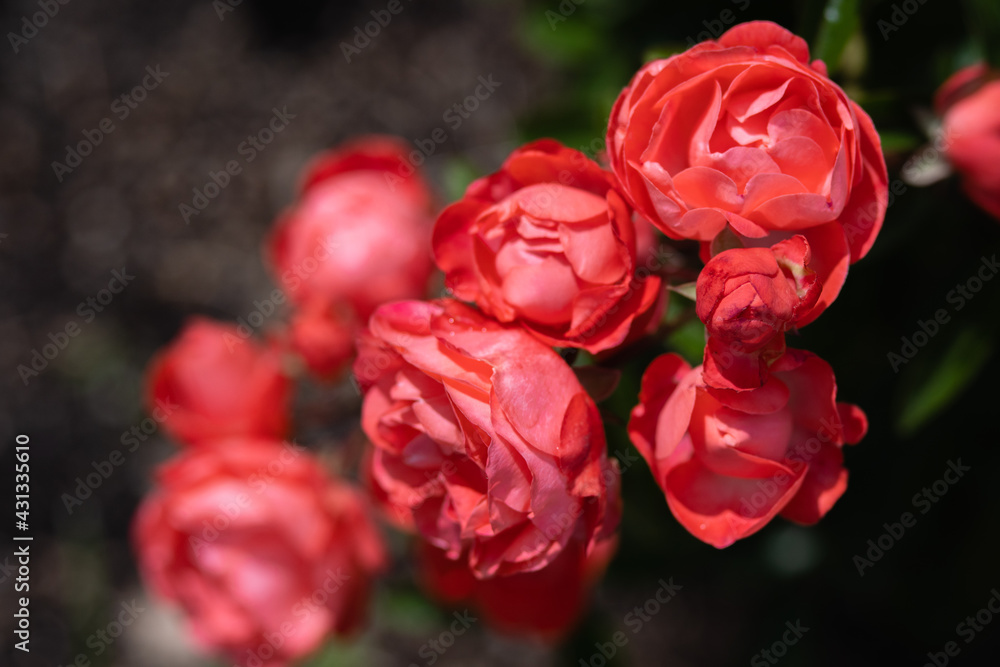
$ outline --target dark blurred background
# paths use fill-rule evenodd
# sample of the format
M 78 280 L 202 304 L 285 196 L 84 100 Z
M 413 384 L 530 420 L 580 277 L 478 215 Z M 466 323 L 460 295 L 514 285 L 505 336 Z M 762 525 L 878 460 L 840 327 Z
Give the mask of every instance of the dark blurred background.
M 895 195 L 880 238 L 827 313 L 789 344 L 817 352 L 834 366 L 842 399 L 862 405 L 872 422 L 867 439 L 846 453 L 851 479 L 846 495 L 817 527 L 805 529 L 780 521 L 721 552 L 698 541 L 677 525 L 641 459 L 632 463 L 623 426 L 609 419 L 609 447 L 623 460 L 625 507 L 620 551 L 576 634 L 557 648 L 511 640 L 474 625 L 435 665 L 923 665 L 953 640 L 961 650 L 948 665 L 1000 664 L 1000 619 L 971 633 L 956 626 L 982 609 L 1000 585 L 997 476 L 1000 463 L 995 417 L 1000 279 L 988 281 L 959 308 L 952 290 L 967 283 L 1000 248 L 1000 225 L 965 200 L 954 176 L 921 189 L 898 179 L 905 164 L 936 165 L 927 133 L 932 93 L 950 72 L 993 51 L 1000 41 L 992 2 L 768 2 L 753 0 L 696 3 L 596 0 L 411 2 L 348 60 L 344 47 L 386 2 L 207 0 L 169 2 L 41 0 L 58 11 L 33 33 L 23 20 L 41 11 L 38 0 L 3 3 L 0 17 L 0 247 L 0 444 L 3 520 L 0 524 L 0 663 L 28 667 L 70 664 L 81 653 L 94 665 L 215 665 L 192 651 L 175 612 L 145 598 L 128 543 L 129 522 L 154 466 L 175 451 L 168 439 L 155 432 L 80 504 L 64 500 L 144 418 L 141 375 L 149 356 L 197 312 L 230 321 L 247 315 L 272 289 L 259 249 L 275 214 L 292 199 L 297 173 L 312 154 L 358 134 L 383 131 L 417 142 L 445 125 L 442 115 L 490 75 L 501 84 L 437 149 L 425 165 L 443 203 L 457 196 L 471 178 L 494 169 L 518 142 L 549 135 L 592 154 L 599 153 L 610 104 L 642 62 L 717 35 L 734 22 L 767 18 L 794 30 L 828 61 L 833 76 L 872 116 L 882 136 Z M 371 627 L 356 643 L 329 645 L 311 665 L 430 665 L 420 647 L 444 630 L 450 617 L 415 589 L 404 542 L 393 536 L 397 565 L 378 591 Z M 16 433 L 31 439 L 31 654 L 13 649 L 13 448 Z M 302 392 L 300 443 L 332 448 L 353 426 L 359 399 L 347 384 Z M 233 158 L 244 170 L 187 223 L 178 210 Z M 624 419 L 635 400 L 641 369 L 660 349 L 647 348 L 635 359 L 605 411 Z M 897 371 L 887 359 L 943 307 L 950 319 Z M 683 590 L 637 629 L 631 612 L 671 577 Z M 276 109 L 295 118 L 247 162 L 239 144 L 266 126 Z M 111 646 L 92 640 L 134 598 L 146 610 Z M 860 575 L 857 562 L 880 537 L 890 547 Z M 908 510 L 917 520 L 899 539 L 882 536 Z M 701 356 L 698 339 L 682 331 L 671 342 L 690 355 Z M 599 650 L 620 630 L 629 640 L 607 661 Z M 955 484 L 937 483 L 957 461 L 971 468 Z M 66 151 L 90 136 L 96 146 L 78 161 Z M 32 356 L 49 343 L 62 349 L 32 369 Z M 117 271 L 131 277 L 119 294 L 104 292 Z M 796 624 L 802 636 L 792 645 L 773 647 Z M 915 499 L 927 487 L 935 501 Z

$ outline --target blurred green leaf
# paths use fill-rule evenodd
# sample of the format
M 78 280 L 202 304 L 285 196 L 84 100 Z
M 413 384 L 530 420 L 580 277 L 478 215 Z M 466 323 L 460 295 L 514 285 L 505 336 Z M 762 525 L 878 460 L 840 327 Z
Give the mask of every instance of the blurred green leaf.
M 858 0 L 829 0 L 825 7 L 813 50 L 813 57 L 823 60 L 831 74 L 839 68 L 844 50 L 851 38 L 859 29 Z
M 334 641 L 326 644 L 309 660 L 304 663 L 302 667 L 366 667 L 371 664 L 372 658 L 368 646 L 360 641 L 354 642 L 344 642 Z
M 905 404 L 896 423 L 896 429 L 902 436 L 910 435 L 952 403 L 976 377 L 994 351 L 992 337 L 978 329 L 970 327 L 962 331 L 953 341 L 942 357 L 925 376 L 915 384 L 916 388 Z
M 435 628 L 439 622 L 441 613 L 440 609 L 424 595 L 414 589 L 393 589 L 382 592 L 376 599 L 375 616 L 397 631 L 416 636 L 426 634 Z
M 671 349 L 677 352 L 693 365 L 701 364 L 705 346 L 705 331 L 704 326 L 698 319 L 691 319 L 673 331 L 668 337 L 666 342 Z
M 523 19 L 521 33 L 525 44 L 540 56 L 551 61 L 569 63 L 587 58 L 594 52 L 599 53 L 603 42 L 597 28 L 589 22 L 579 7 L 572 5 L 575 10 L 571 13 L 563 13 L 558 3 L 551 8 L 538 13 L 528 13 Z
M 469 161 L 458 157 L 447 160 L 443 175 L 443 185 L 447 202 L 456 201 L 462 197 L 468 185 L 481 175 L 478 171 Z
M 881 140 L 882 148 L 884 153 L 901 153 L 913 150 L 922 144 L 923 140 L 921 137 L 908 133 L 888 131 L 881 131 L 879 134 Z
M 1000 4 L 995 0 L 966 0 L 966 7 L 967 23 L 969 30 L 976 38 L 985 56 L 986 61 L 994 68 L 1000 68 Z
M 660 59 L 664 59 L 686 50 L 685 46 L 679 42 L 676 43 L 663 45 L 656 45 L 646 49 L 642 56 L 642 61 L 645 63 Z

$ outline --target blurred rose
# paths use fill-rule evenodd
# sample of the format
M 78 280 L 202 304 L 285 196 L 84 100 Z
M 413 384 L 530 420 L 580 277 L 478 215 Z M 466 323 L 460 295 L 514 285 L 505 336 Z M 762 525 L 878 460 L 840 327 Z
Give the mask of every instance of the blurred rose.
M 433 245 L 436 262 L 446 274 L 446 283 L 457 298 L 476 302 L 483 311 L 502 322 L 516 321 L 549 345 L 580 347 L 594 353 L 616 347 L 626 339 L 633 324 L 640 329 L 648 325 L 662 292 L 660 278 L 648 272 L 637 279 L 637 241 L 631 210 L 613 188 L 613 177 L 584 155 L 552 140 L 539 140 L 515 150 L 496 173 L 471 183 L 462 199 L 444 210 L 435 225 Z
M 765 247 L 785 238 L 780 234 L 821 227 L 844 252 L 844 259 L 855 262 L 866 254 L 880 229 L 887 204 L 887 173 L 877 134 L 867 114 L 828 78 L 822 61 L 810 61 L 806 42 L 774 23 L 759 21 L 734 26 L 716 41 L 703 42 L 683 53 L 644 65 L 618 99 L 610 117 L 607 139 L 611 165 L 632 205 L 672 238 L 710 241 L 728 225 L 741 236 L 759 239 Z
M 836 382 L 829 364 L 809 352 L 790 349 L 772 365 L 769 381 L 759 389 L 741 392 L 707 388 L 701 381 L 702 367 L 692 368 L 674 353 L 658 357 L 644 373 L 639 405 L 633 409 L 628 431 L 635 446 L 648 463 L 675 517 L 691 534 L 720 549 L 759 530 L 777 514 L 801 524 L 816 523 L 846 490 L 847 480 L 841 445 L 860 441 L 868 428 L 865 415 L 857 406 L 836 402 Z
M 318 299 L 333 304 L 350 304 L 362 321 L 382 302 L 404 298 L 423 297 L 432 267 L 429 248 L 432 221 L 431 196 L 423 179 L 407 162 L 408 145 L 394 138 L 377 136 L 358 139 L 319 158 L 306 170 L 298 201 L 279 218 L 268 245 L 269 260 L 279 283 L 296 305 Z
M 482 614 L 492 627 L 513 635 L 524 635 L 550 641 L 560 640 L 571 629 L 583 611 L 591 588 L 601 579 L 617 548 L 617 539 L 611 538 L 597 543 L 588 556 L 582 541 L 572 540 L 550 565 L 539 571 L 515 574 L 482 580 L 476 579 L 463 562 L 450 559 L 445 552 L 424 542 L 420 544 L 419 562 L 423 584 L 433 596 L 454 606 L 470 605 L 475 614 Z M 477 618 L 466 613 L 458 616 L 463 619 Z
M 723 251 L 708 262 L 698 276 L 696 308 L 698 316 L 705 324 L 708 341 L 705 352 L 704 379 L 709 386 L 739 390 L 759 387 L 766 381 L 768 365 L 784 353 L 784 332 L 795 326 L 817 301 L 821 287 L 810 267 L 810 248 L 801 235 L 768 248 L 736 248 Z
M 172 343 L 158 353 L 149 364 L 147 379 L 147 401 L 151 411 L 157 406 L 169 406 L 162 411 L 164 429 L 184 444 L 199 445 L 211 440 L 229 436 L 283 437 L 288 429 L 289 402 L 292 390 L 291 381 L 283 374 L 279 352 L 256 341 L 245 327 L 225 324 L 202 318 L 192 318 Z
M 541 570 L 553 564 L 571 542 L 579 541 L 587 553 L 613 534 L 618 522 L 618 475 L 606 456 L 603 426 L 595 405 L 580 385 L 570 367 L 550 349 L 519 328 L 503 326 L 456 301 L 445 300 L 434 302 L 400 302 L 381 306 L 369 321 L 370 332 L 361 338 L 354 372 L 367 391 L 362 408 L 362 426 L 375 447 L 369 465 L 375 493 L 394 522 L 406 529 L 414 530 L 480 579 Z
M 983 65 L 975 65 L 956 72 L 938 91 L 936 101 L 937 110 L 943 115 L 942 130 L 947 158 L 963 176 L 964 188 L 971 199 L 984 210 L 1000 220 L 1000 80 Z
M 289 325 L 288 340 L 290 348 L 301 357 L 311 372 L 320 377 L 327 378 L 335 376 L 348 365 L 354 353 L 354 340 L 356 324 L 351 313 L 320 300 L 315 300 L 306 303 L 293 314 Z
M 283 666 L 317 648 L 329 635 L 351 633 L 364 622 L 373 575 L 385 566 L 383 544 L 361 495 L 342 481 L 330 479 L 308 452 L 296 446 L 268 440 L 237 439 L 209 448 L 187 451 L 158 470 L 159 487 L 141 504 L 134 523 L 133 537 L 141 572 L 154 593 L 184 609 L 194 636 L 209 651 L 220 652 L 239 665 Z

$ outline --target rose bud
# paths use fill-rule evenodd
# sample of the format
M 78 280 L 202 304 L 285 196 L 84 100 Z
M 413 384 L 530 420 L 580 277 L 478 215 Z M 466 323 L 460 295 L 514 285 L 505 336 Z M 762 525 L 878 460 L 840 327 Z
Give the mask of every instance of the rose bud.
M 660 278 L 646 269 L 637 276 L 637 243 L 631 210 L 615 190 L 612 176 L 582 154 L 551 140 L 540 140 L 513 151 L 498 172 L 471 183 L 463 198 L 443 211 L 436 222 L 433 239 L 434 257 L 446 275 L 446 283 L 458 299 L 473 301 L 486 313 L 504 323 L 517 322 L 548 345 L 576 347 L 597 353 L 623 344 L 633 327 L 641 334 L 655 316 L 662 292 Z
M 282 442 L 241 438 L 198 450 L 188 450 L 158 470 L 158 487 L 141 504 L 132 530 L 141 573 L 154 593 L 184 610 L 192 635 L 203 647 L 241 665 L 283 666 L 314 651 L 328 636 L 354 633 L 364 621 L 373 577 L 384 568 L 386 558 L 381 539 L 362 495 L 343 481 L 330 478 L 306 450 Z
M 851 263 L 866 255 L 881 227 L 888 201 L 888 178 L 878 136 L 868 115 L 828 78 L 823 61 L 810 61 L 806 42 L 773 22 L 757 21 L 734 26 L 714 41 L 703 42 L 682 53 L 644 65 L 619 97 L 610 116 L 607 138 L 609 161 L 630 203 L 671 238 L 710 241 L 727 227 L 748 238 L 767 238 L 767 246 L 785 238 L 784 233 L 822 227 Z M 840 286 L 821 276 L 835 295 Z
M 333 378 L 348 366 L 354 353 L 354 339 L 357 326 L 350 311 L 319 300 L 314 300 L 306 303 L 292 315 L 288 332 L 288 343 L 291 349 L 302 358 L 309 370 L 315 375 L 323 379 Z
M 572 541 L 551 564 L 542 570 L 480 580 L 461 562 L 449 559 L 445 552 L 424 542 L 420 543 L 419 561 L 422 583 L 431 595 L 450 605 L 469 605 L 495 629 L 511 635 L 530 637 L 551 642 L 560 640 L 571 630 L 585 609 L 590 591 L 603 575 L 616 550 L 618 540 L 611 538 L 597 543 L 588 557 L 581 541 Z
M 675 517 L 692 535 L 720 549 L 759 530 L 778 514 L 800 524 L 813 524 L 828 512 L 847 487 L 847 472 L 843 466 L 842 444 L 856 444 L 868 430 L 865 415 L 857 406 L 836 402 L 836 382 L 830 365 L 812 353 L 790 349 L 771 366 L 769 380 L 759 389 L 740 392 L 708 388 L 702 381 L 702 367 L 692 368 L 676 354 L 666 354 L 654 360 L 644 374 L 638 405 L 633 409 L 628 429 L 633 443 L 649 465 Z
M 698 276 L 696 310 L 708 333 L 704 365 L 705 381 L 709 386 L 739 390 L 760 387 L 766 381 L 768 365 L 784 353 L 784 332 L 795 326 L 817 301 L 821 288 L 814 273 L 809 267 L 810 249 L 804 238 L 798 235 L 768 248 L 736 248 L 723 251 L 708 262 Z
M 280 352 L 256 341 L 243 326 L 233 326 L 202 318 L 193 318 L 184 327 L 177 338 L 152 359 L 147 374 L 147 403 L 150 412 L 172 436 L 185 444 L 197 445 L 227 436 L 282 437 L 287 433 L 292 385 L 282 370 Z
M 430 193 L 423 179 L 407 161 L 408 145 L 390 137 L 366 137 L 320 156 L 305 172 L 297 202 L 281 215 L 269 240 L 267 254 L 276 279 L 295 305 L 318 299 L 333 304 L 350 303 L 363 322 L 374 308 L 385 301 L 423 296 L 432 267 L 428 250 L 432 221 Z
M 947 158 L 961 174 L 965 191 L 976 204 L 995 218 L 1000 219 L 1000 80 L 983 65 L 975 65 L 959 71 L 943 84 L 936 97 L 936 106 L 942 117 L 942 134 Z
M 366 393 L 362 408 L 362 427 L 374 446 L 368 465 L 374 495 L 395 525 L 414 531 L 480 579 L 539 571 L 550 566 L 573 541 L 580 541 L 586 554 L 613 534 L 618 522 L 618 472 L 607 457 L 602 423 L 596 407 L 568 365 L 554 351 L 520 328 L 505 326 L 454 300 L 432 302 L 399 302 L 380 306 L 369 321 L 369 332 L 360 338 L 355 373 Z

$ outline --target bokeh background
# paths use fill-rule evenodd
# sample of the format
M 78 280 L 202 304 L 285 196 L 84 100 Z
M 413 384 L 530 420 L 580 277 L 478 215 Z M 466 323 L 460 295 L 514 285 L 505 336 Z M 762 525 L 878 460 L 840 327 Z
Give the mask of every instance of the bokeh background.
M 962 648 L 952 665 L 1000 664 L 1000 617 L 966 643 L 955 626 L 983 608 L 1000 583 L 997 400 L 1000 277 L 989 281 L 959 308 L 950 294 L 1000 250 L 1000 225 L 966 201 L 954 176 L 920 188 L 911 182 L 942 167 L 930 142 L 932 92 L 949 74 L 1000 47 L 1000 12 L 994 0 L 878 2 L 734 0 L 688 3 L 641 0 L 402 1 L 403 11 L 348 62 L 342 48 L 385 2 L 205 0 L 153 3 L 134 0 L 71 0 L 25 43 L 9 43 L 39 4 L 20 0 L 0 9 L 0 241 L 0 516 L 0 663 L 21 667 L 67 665 L 82 653 L 94 666 L 222 665 L 193 653 L 176 613 L 145 597 L 127 541 L 130 521 L 153 467 L 175 449 L 156 432 L 70 513 L 63 499 L 145 418 L 141 377 L 147 360 L 194 313 L 231 320 L 248 315 L 274 288 L 260 260 L 261 242 L 276 214 L 291 200 L 297 173 L 313 153 L 361 133 L 392 133 L 414 142 L 445 126 L 448 138 L 425 163 L 443 203 L 456 196 L 471 178 L 494 169 L 519 142 L 549 135 L 593 154 L 600 151 L 609 106 L 643 60 L 677 51 L 743 20 L 772 19 L 804 36 L 841 85 L 872 115 L 883 141 L 895 195 L 880 238 L 827 313 L 789 344 L 818 352 L 837 372 L 841 398 L 863 406 L 872 424 L 866 440 L 846 453 L 851 479 L 847 494 L 818 526 L 807 529 L 779 521 L 721 552 L 698 541 L 676 524 L 642 460 L 632 462 L 622 421 L 636 399 L 640 371 L 663 347 L 649 344 L 634 355 L 619 391 L 605 405 L 611 451 L 623 460 L 625 503 L 621 548 L 579 629 L 564 645 L 552 647 L 500 637 L 478 623 L 434 663 L 440 665 L 603 665 L 597 644 L 623 629 L 628 640 L 607 665 L 771 665 L 762 655 L 796 621 L 809 630 L 780 659 L 781 665 L 923 665 L 950 640 Z M 445 630 L 451 613 L 430 603 L 414 585 L 405 539 L 390 535 L 399 558 L 377 593 L 371 628 L 354 643 L 329 645 L 310 665 L 430 666 L 422 646 Z M 13 446 L 18 432 L 31 436 L 31 654 L 13 649 Z M 355 428 L 359 398 L 348 383 L 304 388 L 298 402 L 298 442 L 320 450 L 336 449 Z M 266 125 L 276 107 L 295 117 L 200 214 L 186 222 L 178 210 L 230 159 L 244 160 L 237 146 Z M 942 307 L 951 317 L 897 373 L 887 358 Z M 855 560 L 908 510 L 917 522 L 860 576 Z M 442 115 L 490 75 L 502 85 L 458 126 L 448 129 Z M 683 590 L 635 633 L 625 618 L 671 577 Z M 106 117 L 115 126 L 70 173 L 56 174 L 52 166 Z M 81 330 L 36 377 L 17 370 L 71 322 Z M 91 638 L 134 599 L 145 611 L 110 647 Z M 922 513 L 913 500 L 959 460 L 971 469 Z M 115 100 L 142 82 L 147 66 L 168 73 L 123 119 Z M 135 278 L 90 318 L 86 305 L 122 270 Z M 698 338 L 682 330 L 670 344 L 700 357 Z

